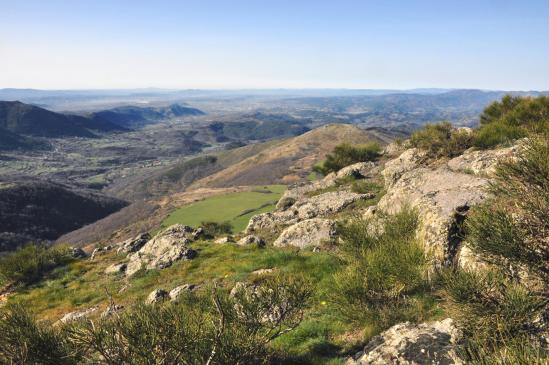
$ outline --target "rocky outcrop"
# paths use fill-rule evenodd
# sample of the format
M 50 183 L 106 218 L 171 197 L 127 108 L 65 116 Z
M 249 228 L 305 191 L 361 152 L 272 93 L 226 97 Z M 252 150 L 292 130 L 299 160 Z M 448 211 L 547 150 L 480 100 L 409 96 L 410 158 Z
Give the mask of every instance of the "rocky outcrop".
M 189 293 L 198 288 L 197 285 L 193 284 L 185 284 L 177 287 L 171 290 L 168 295 L 171 301 L 178 301 L 181 296 L 185 293 Z
M 118 246 L 117 253 L 132 253 L 137 251 L 142 248 L 151 237 L 149 233 L 142 233 L 135 237 L 119 243 L 115 245 Z
M 425 365 L 429 364 L 452 365 L 460 365 L 465 363 L 457 354 L 457 347 L 461 339 L 460 333 L 454 325 L 451 319 L 441 321 L 426 323 L 417 325 L 406 322 L 394 326 L 372 339 L 363 350 L 347 361 L 346 365 L 386 365 L 390 364 L 407 365 Z
M 503 159 L 514 156 L 523 144 L 520 142 L 511 147 L 492 150 L 478 150 L 470 149 L 466 151 L 461 155 L 450 160 L 447 164 L 449 169 L 453 171 L 484 176 L 492 176 L 495 171 L 497 163 Z
M 94 260 L 97 256 L 102 255 L 112 250 L 113 247 L 110 245 L 106 245 L 108 246 L 99 247 L 95 248 L 92 252 L 91 257 L 90 255 L 90 260 Z
M 239 240 L 236 244 L 241 246 L 254 245 L 263 246 L 265 245 L 265 241 L 261 238 L 255 235 L 247 235 Z
M 347 191 L 337 191 L 333 192 L 329 192 L 308 198 L 302 198 L 297 201 L 289 208 L 282 211 L 278 211 L 256 215 L 250 219 L 246 232 L 250 233 L 263 230 L 269 230 L 276 227 L 287 226 L 309 219 L 319 217 L 328 217 L 341 211 L 351 204 L 357 201 L 371 198 L 373 194 L 359 194 Z
M 160 303 L 167 299 L 169 296 L 168 292 L 162 289 L 156 289 L 150 293 L 145 302 L 147 304 L 155 304 Z
M 521 144 L 514 147 L 496 150 L 482 151 L 468 150 L 460 156 L 445 162 L 439 160 L 437 164 L 426 165 L 421 152 L 414 148 L 406 150 L 397 158 L 386 163 L 382 175 L 384 176 L 386 192 L 374 210 L 370 210 L 366 215 L 371 216 L 374 211 L 383 211 L 387 213 L 396 213 L 406 206 L 418 210 L 420 224 L 417 234 L 418 238 L 434 256 L 436 264 L 460 263 L 463 267 L 474 266 L 479 264 L 466 249 L 462 250 L 462 227 L 469 208 L 482 202 L 489 196 L 487 189 L 489 182 L 489 177 L 493 172 L 498 161 L 513 156 Z
M 332 240 L 335 236 L 335 223 L 333 220 L 317 218 L 313 218 L 299 222 L 285 229 L 274 243 L 274 246 L 281 247 L 292 246 L 302 248 L 319 245 L 320 243 Z
M 159 233 L 145 244 L 140 250 L 130 255 L 126 270 L 126 273 L 129 277 L 142 268 L 148 269 L 162 269 L 170 266 L 175 262 L 179 260 L 188 260 L 192 259 L 196 256 L 197 252 L 189 247 L 191 241 L 187 236 L 193 232 L 192 228 L 180 224 L 176 224 Z
M 378 208 L 390 214 L 398 212 L 405 206 L 417 209 L 420 221 L 417 235 L 421 242 L 433 253 L 435 258 L 439 263 L 454 259 L 455 254 L 460 245 L 460 229 L 465 215 L 470 207 L 479 203 L 488 196 L 485 189 L 489 180 L 467 174 L 455 172 L 445 168 L 434 170 L 427 168 L 417 168 L 403 174 L 396 183 L 392 183 L 378 204 Z

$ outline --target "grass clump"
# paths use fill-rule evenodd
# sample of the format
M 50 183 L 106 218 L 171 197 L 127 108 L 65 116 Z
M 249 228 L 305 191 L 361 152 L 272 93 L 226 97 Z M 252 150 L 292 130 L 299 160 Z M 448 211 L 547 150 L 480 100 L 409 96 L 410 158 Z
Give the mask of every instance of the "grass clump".
M 549 134 L 549 97 L 545 96 L 533 97 L 516 97 L 508 95 L 485 108 L 480 118 L 480 128 L 475 132 L 474 145 L 480 148 L 492 148 L 498 145 L 510 143 L 515 140 L 526 136 L 541 135 L 547 137 Z
M 421 129 L 413 133 L 410 139 L 411 145 L 426 152 L 428 158 L 434 158 L 447 157 L 451 158 L 459 155 L 472 146 L 473 135 L 469 131 L 456 129 L 448 122 L 444 122 L 437 124 L 427 124 Z
M 332 153 L 328 154 L 323 164 L 315 165 L 313 169 L 316 172 L 324 176 L 332 172 L 336 172 L 345 167 L 355 163 L 373 161 L 377 160 L 381 155 L 381 148 L 379 144 L 375 143 L 370 143 L 362 145 L 358 145 L 354 146 L 349 144 L 344 143 L 335 147 Z
M 372 325 L 382 329 L 403 320 L 422 320 L 426 312 L 424 304 L 427 303 L 425 295 L 428 282 L 426 272 L 428 260 L 422 248 L 414 237 L 418 222 L 417 212 L 406 209 L 396 215 L 384 217 L 379 223 L 369 220 L 354 220 L 340 227 L 339 231 L 344 243 L 341 245 L 342 258 L 346 266 L 334 276 L 334 288 L 331 300 L 339 314 L 353 322 Z
M 233 232 L 233 228 L 232 224 L 228 221 L 223 222 L 219 223 L 218 222 L 204 221 L 206 222 L 201 222 L 200 226 L 204 229 L 204 235 L 208 238 L 212 238 L 224 234 L 230 234 Z
M 11 283 L 20 284 L 29 284 L 39 280 L 47 273 L 56 268 L 69 262 L 71 258 L 69 247 L 47 247 L 40 245 L 29 244 L 19 249 L 0 258 L 0 284 L 7 284 Z

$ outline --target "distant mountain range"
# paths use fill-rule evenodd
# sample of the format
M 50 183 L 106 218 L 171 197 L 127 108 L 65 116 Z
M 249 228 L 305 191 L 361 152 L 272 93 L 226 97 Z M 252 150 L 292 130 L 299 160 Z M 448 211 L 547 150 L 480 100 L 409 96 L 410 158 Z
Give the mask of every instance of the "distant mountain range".
M 116 108 L 84 115 L 66 114 L 53 112 L 36 106 L 16 101 L 0 101 L 0 150 L 25 149 L 35 149 L 44 148 L 49 144 L 42 140 L 37 140 L 32 137 L 56 138 L 69 137 L 98 138 L 97 132 L 103 133 L 128 131 L 133 128 L 156 122 L 162 119 L 193 115 L 201 115 L 205 113 L 197 109 L 190 108 L 175 104 L 164 107 L 152 108 L 148 107 L 144 108 L 132 106 Z

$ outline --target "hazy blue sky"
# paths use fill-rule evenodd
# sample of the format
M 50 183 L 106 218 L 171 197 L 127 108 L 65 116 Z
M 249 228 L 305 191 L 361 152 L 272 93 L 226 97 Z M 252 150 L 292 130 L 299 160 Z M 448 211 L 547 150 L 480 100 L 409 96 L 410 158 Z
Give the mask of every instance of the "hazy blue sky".
M 276 88 L 280 87 L 383 88 L 447 87 L 507 89 L 549 89 L 549 1 L 463 0 L 406 0 L 260 1 L 231 1 L 47 0 L 0 0 L 0 87 L 69 88 L 114 88 L 137 87 L 194 88 Z

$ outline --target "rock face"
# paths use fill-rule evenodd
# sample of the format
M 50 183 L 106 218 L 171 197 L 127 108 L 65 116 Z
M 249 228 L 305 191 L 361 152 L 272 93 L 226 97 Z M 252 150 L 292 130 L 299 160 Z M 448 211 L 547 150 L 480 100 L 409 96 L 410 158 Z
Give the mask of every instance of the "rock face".
M 217 244 L 223 244 L 230 243 L 234 243 L 234 239 L 230 236 L 227 236 L 219 238 L 214 241 Z
M 396 183 L 404 173 L 411 171 L 417 167 L 424 156 L 425 155 L 415 148 L 412 148 L 405 151 L 397 158 L 386 163 L 382 172 L 386 187 L 390 187 Z
M 168 292 L 162 289 L 156 289 L 150 293 L 146 300 L 146 304 L 155 304 L 160 303 L 167 299 L 169 294 L 168 293 Z
M 285 229 L 274 243 L 274 246 L 280 247 L 291 246 L 302 248 L 312 246 L 316 246 L 323 242 L 332 240 L 335 236 L 335 223 L 333 220 L 317 218 L 313 218 L 299 222 Z
M 142 233 L 134 238 L 121 242 L 116 245 L 118 246 L 117 253 L 132 253 L 137 251 L 142 248 L 145 244 L 151 237 L 149 233 Z
M 245 232 L 251 233 L 256 231 L 267 230 L 271 229 L 277 226 L 288 226 L 299 222 L 305 220 L 317 217 L 324 217 L 332 215 L 341 211 L 351 204 L 359 200 L 372 198 L 372 194 L 358 194 L 346 191 L 336 191 L 322 194 L 309 198 L 302 198 L 297 201 L 290 207 L 285 210 L 261 214 L 252 217 Z
M 452 365 L 460 365 L 465 363 L 459 358 L 456 352 L 457 346 L 461 338 L 451 319 L 440 321 L 415 325 L 408 322 L 395 325 L 370 341 L 363 350 L 347 361 L 346 365 L 386 365 L 390 364 L 409 365 L 425 365 L 429 364 Z
M 188 234 L 193 232 L 192 228 L 178 224 L 176 224 L 163 231 L 150 240 L 138 251 L 129 256 L 129 261 L 127 265 L 126 274 L 131 276 L 143 267 L 148 270 L 151 269 L 162 269 L 170 266 L 175 262 L 179 260 L 188 260 L 192 259 L 196 256 L 197 252 L 187 246 L 191 241 L 187 238 Z

